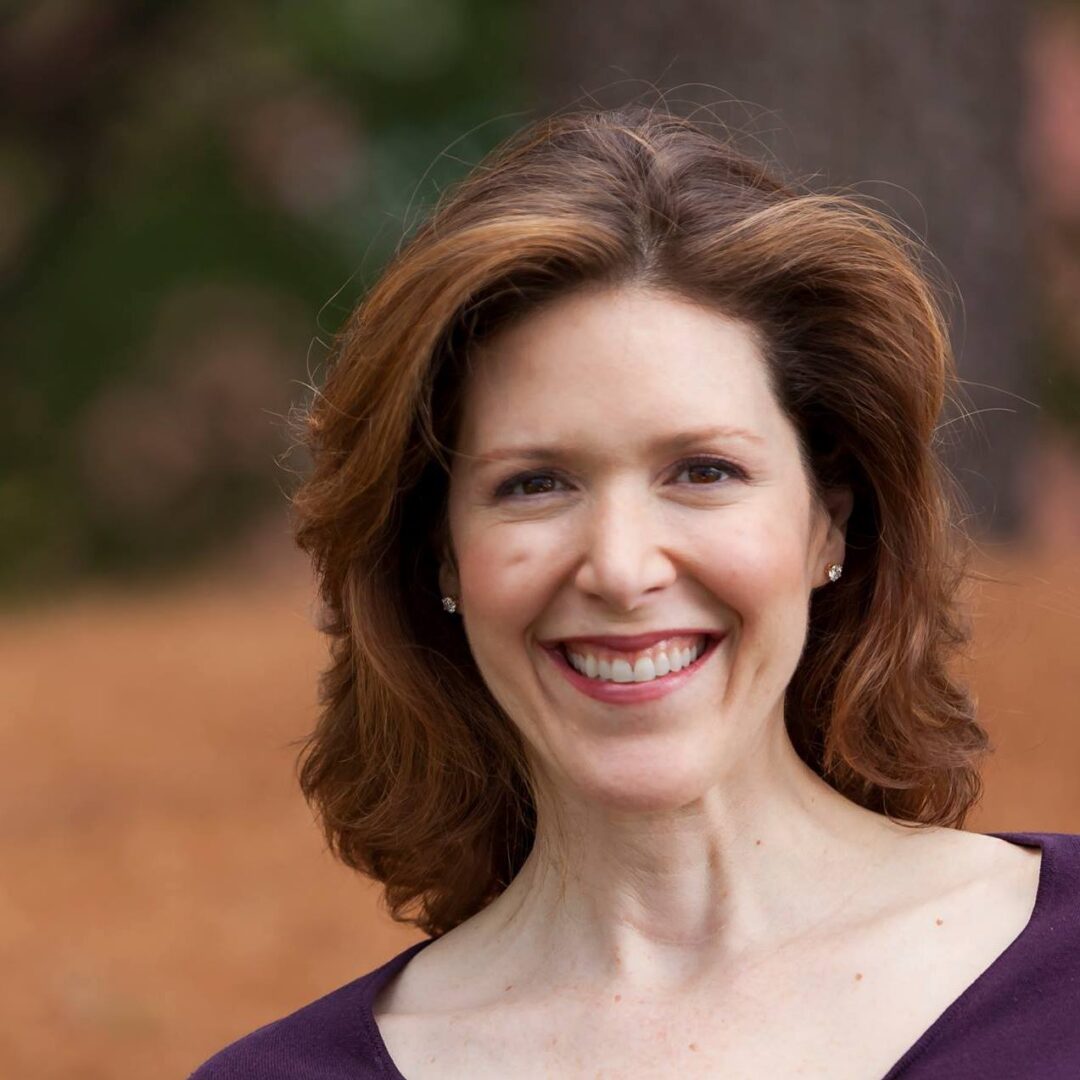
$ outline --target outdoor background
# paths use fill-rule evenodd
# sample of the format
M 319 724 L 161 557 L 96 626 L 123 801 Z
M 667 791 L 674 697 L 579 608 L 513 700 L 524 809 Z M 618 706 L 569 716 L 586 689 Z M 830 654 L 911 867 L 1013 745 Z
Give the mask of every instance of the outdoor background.
M 937 254 L 965 391 L 941 427 L 949 462 L 966 487 L 983 570 L 997 579 L 972 591 L 976 636 L 969 671 L 997 749 L 971 829 L 1080 831 L 1080 1 L 1001 0 L 601 0 L 293 0 L 138 3 L 119 0 L 41 0 L 0 6 L 0 347 L 4 424 L 0 426 L 0 734 L 0 1074 L 15 1078 L 181 1078 L 219 1046 L 372 968 L 420 936 L 381 912 L 375 888 L 331 861 L 293 779 L 296 743 L 311 727 L 324 646 L 313 626 L 313 583 L 288 537 L 286 496 L 306 466 L 286 423 L 318 377 L 334 330 L 437 195 L 506 134 L 553 108 L 667 98 L 673 109 L 737 126 L 755 147 L 822 187 L 850 186 L 903 219 Z

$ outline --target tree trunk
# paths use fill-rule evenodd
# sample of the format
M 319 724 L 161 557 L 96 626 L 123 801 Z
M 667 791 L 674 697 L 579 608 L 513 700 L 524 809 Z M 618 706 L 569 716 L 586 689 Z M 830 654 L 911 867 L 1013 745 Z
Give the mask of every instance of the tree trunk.
M 531 74 L 541 111 L 590 102 L 608 107 L 661 90 L 676 112 L 707 104 L 728 124 L 753 133 L 763 150 L 818 189 L 848 185 L 885 204 L 925 241 L 945 267 L 928 269 L 961 297 L 952 303 L 951 332 L 962 382 L 960 399 L 943 418 L 943 451 L 971 501 L 969 526 L 1004 538 L 1020 526 L 1019 468 L 1034 430 L 1036 388 L 1032 357 L 1034 316 L 1026 215 L 1029 207 L 1019 155 L 1024 89 L 1022 58 L 1027 6 L 1015 0 L 671 0 L 662 5 L 648 0 L 549 0 L 537 6 Z

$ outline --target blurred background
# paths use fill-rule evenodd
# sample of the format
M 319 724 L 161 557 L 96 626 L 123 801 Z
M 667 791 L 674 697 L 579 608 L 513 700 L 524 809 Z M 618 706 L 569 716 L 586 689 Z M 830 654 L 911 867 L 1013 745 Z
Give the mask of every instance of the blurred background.
M 0 7 L 0 354 L 4 423 L 0 427 L 0 948 L 0 1074 L 25 1078 L 181 1077 L 224 1043 L 365 972 L 421 936 L 384 915 L 376 888 L 332 862 L 292 777 L 297 740 L 311 728 L 324 646 L 315 629 L 310 571 L 288 540 L 287 495 L 306 464 L 289 439 L 288 418 L 318 380 L 332 333 L 441 191 L 509 133 L 553 108 L 667 98 L 673 110 L 721 120 L 746 133 L 746 145 L 823 188 L 847 187 L 879 202 L 931 245 L 950 310 L 964 393 L 941 424 L 944 449 L 966 490 L 986 581 L 971 590 L 976 635 L 968 670 L 997 749 L 972 830 L 1080 830 L 1080 0 L 591 0 L 310 0 L 127 2 L 121 0 L 9 0 Z

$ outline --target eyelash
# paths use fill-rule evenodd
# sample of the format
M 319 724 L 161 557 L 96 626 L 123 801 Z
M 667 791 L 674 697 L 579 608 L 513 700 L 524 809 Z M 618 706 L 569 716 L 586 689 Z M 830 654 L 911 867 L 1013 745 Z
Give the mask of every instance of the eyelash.
M 549 471 L 540 471 L 516 474 L 499 485 L 495 492 L 495 498 L 507 498 L 533 500 L 545 495 L 556 494 L 553 490 L 529 495 L 513 493 L 513 488 L 532 480 L 550 477 L 556 479 L 561 479 L 557 473 Z M 724 459 L 712 457 L 696 457 L 679 461 L 677 465 L 680 472 L 686 468 L 714 468 L 736 479 L 746 479 L 746 474 L 740 467 Z M 719 482 L 712 484 L 693 485 L 702 487 L 719 486 Z

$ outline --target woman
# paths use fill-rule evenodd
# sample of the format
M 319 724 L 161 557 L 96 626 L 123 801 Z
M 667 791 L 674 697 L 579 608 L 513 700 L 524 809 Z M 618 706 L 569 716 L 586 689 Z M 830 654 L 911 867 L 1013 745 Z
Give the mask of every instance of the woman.
M 322 683 L 323 712 L 304 754 L 300 780 L 340 858 L 384 884 L 391 913 L 429 935 L 378 969 L 224 1049 L 196 1077 L 885 1077 L 1079 1076 L 1080 838 L 1061 834 L 976 834 L 959 830 L 981 790 L 977 768 L 990 743 L 948 661 L 966 636 L 954 604 L 962 576 L 947 479 L 936 455 L 936 421 L 954 373 L 943 319 L 907 236 L 855 199 L 799 191 L 700 126 L 660 111 L 635 107 L 546 118 L 513 137 L 443 199 L 388 267 L 341 334 L 333 366 L 307 417 L 314 470 L 296 496 L 297 537 L 319 571 L 334 659 Z

